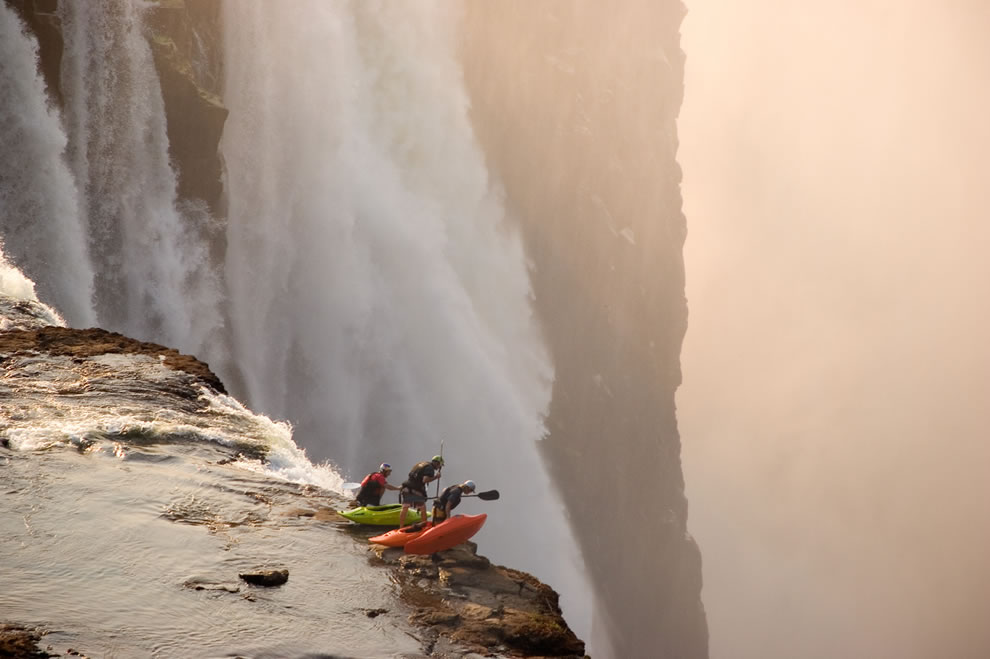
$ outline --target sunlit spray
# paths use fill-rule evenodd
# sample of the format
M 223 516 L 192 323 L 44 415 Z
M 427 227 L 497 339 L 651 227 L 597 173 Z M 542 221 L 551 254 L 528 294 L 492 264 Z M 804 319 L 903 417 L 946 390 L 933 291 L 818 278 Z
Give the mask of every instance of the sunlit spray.
M 233 356 L 250 406 L 293 423 L 297 440 L 314 458 L 335 460 L 355 479 L 387 460 L 402 478 L 411 466 L 434 455 L 443 441 L 446 483 L 475 479 L 480 490 L 501 489 L 498 503 L 466 499 L 457 512 L 489 512 L 489 521 L 477 537 L 481 552 L 499 562 L 530 571 L 562 592 L 565 612 L 581 636 L 590 599 L 561 504 L 536 452 L 550 399 L 553 370 L 532 311 L 526 259 L 467 119 L 468 102 L 455 52 L 456 19 L 447 3 L 276 3 L 236 1 L 226 4 L 225 100 L 231 110 L 222 146 L 228 167 L 229 223 L 225 279 L 229 284 Z

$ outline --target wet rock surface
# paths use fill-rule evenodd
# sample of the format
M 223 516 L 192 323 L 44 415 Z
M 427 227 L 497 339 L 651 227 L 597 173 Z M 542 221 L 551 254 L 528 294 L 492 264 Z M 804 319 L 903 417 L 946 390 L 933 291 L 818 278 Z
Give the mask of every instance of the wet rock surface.
M 402 549 L 371 545 L 372 560 L 390 568 L 400 588 L 400 599 L 414 610 L 408 619 L 412 624 L 426 630 L 424 649 L 429 657 L 465 656 L 464 651 L 484 656 L 529 657 L 555 657 L 580 658 L 585 656 L 585 645 L 568 626 L 561 613 L 558 594 L 530 574 L 491 563 L 486 557 L 478 555 L 476 543 L 466 542 L 452 549 L 427 556 L 406 555 Z
M 82 359 L 105 354 L 140 354 L 162 359 L 164 365 L 175 370 L 182 371 L 199 378 L 217 392 L 226 393 L 224 385 L 205 363 L 191 356 L 180 354 L 177 350 L 152 343 L 135 340 L 120 334 L 96 328 L 82 330 L 63 327 L 50 326 L 36 329 L 0 332 L 0 356 L 34 352 Z
M 40 631 L 11 624 L 0 624 L 0 659 L 15 658 L 45 658 L 54 656 L 40 649 L 39 644 L 43 636 Z
M 272 587 L 279 586 L 287 582 L 289 577 L 289 571 L 286 569 L 263 569 L 239 574 L 239 578 L 250 584 L 266 587 Z

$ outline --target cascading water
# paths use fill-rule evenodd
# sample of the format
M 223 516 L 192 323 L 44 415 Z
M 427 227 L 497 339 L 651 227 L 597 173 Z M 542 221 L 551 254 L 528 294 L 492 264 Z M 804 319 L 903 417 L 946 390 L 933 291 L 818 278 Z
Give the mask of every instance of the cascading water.
M 226 266 L 234 357 L 251 407 L 294 422 L 297 440 L 316 458 L 333 460 L 358 478 L 385 459 L 400 473 L 443 449 L 447 462 L 443 485 L 472 477 L 481 489 L 502 488 L 499 504 L 467 503 L 470 512 L 489 505 L 490 520 L 478 538 L 484 552 L 501 562 L 531 571 L 561 590 L 568 619 L 586 639 L 589 593 L 562 509 L 536 452 L 550 398 L 552 369 L 533 315 L 526 260 L 467 119 L 467 100 L 454 47 L 457 17 L 446 3 L 391 4 L 375 2 L 282 4 L 237 1 L 226 5 L 225 101 L 230 109 L 222 146 L 228 166 L 229 222 Z
M 95 305 L 101 325 L 143 339 L 154 339 L 196 354 L 217 350 L 216 334 L 222 325 L 220 310 L 221 289 L 209 262 L 206 235 L 210 229 L 210 218 L 204 211 L 178 203 L 176 192 L 177 180 L 169 159 L 165 114 L 160 86 L 143 22 L 144 5 L 126 0 L 103 0 L 99 2 L 59 2 L 65 44 L 62 69 L 65 120 L 69 137 L 68 158 L 82 194 L 96 279 Z
M 0 235 L 10 256 L 27 271 L 46 274 L 37 279 L 42 296 L 57 307 L 74 324 L 87 327 L 97 321 L 92 307 L 93 275 L 86 246 L 84 217 L 80 210 L 75 179 L 61 157 L 67 142 L 57 112 L 47 103 L 44 83 L 38 71 L 36 41 L 24 33 L 17 15 L 5 4 L 0 4 L 0 155 Z

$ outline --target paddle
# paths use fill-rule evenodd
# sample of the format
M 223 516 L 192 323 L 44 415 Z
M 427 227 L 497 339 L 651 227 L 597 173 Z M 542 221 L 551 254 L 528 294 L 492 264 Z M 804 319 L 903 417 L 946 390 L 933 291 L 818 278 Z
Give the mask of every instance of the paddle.
M 477 497 L 483 500 L 495 500 L 499 499 L 500 495 L 499 490 L 490 490 L 471 494 L 463 494 L 462 497 Z M 440 497 L 428 497 L 428 499 L 436 499 Z
M 475 496 L 483 500 L 495 500 L 499 499 L 500 495 L 499 490 L 488 490 L 490 491 L 485 491 L 474 494 L 466 494 L 461 496 Z
M 436 482 L 437 480 L 436 489 L 436 496 L 439 497 L 440 493 L 440 477 L 442 473 L 443 464 L 441 460 L 441 465 L 437 477 Z M 441 444 L 440 455 L 442 461 L 443 452 L 444 440 L 441 440 Z

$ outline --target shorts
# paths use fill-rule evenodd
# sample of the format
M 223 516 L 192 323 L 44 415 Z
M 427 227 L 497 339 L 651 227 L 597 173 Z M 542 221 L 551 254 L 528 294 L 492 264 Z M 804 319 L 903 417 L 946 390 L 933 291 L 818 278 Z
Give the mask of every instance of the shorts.
M 399 493 L 399 499 L 401 503 L 408 504 L 425 504 L 427 497 L 425 492 L 420 492 L 406 488 L 402 488 Z

